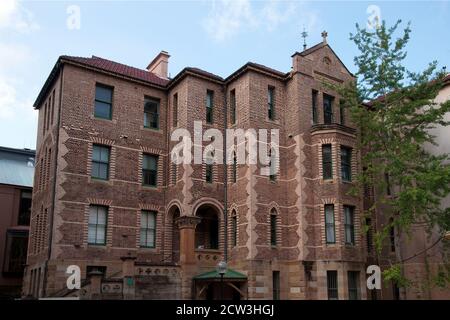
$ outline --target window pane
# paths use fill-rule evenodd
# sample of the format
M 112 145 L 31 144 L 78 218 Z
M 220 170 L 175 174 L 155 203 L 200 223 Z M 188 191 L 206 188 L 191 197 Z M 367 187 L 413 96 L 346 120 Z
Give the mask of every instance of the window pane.
M 112 102 L 112 91 L 114 91 L 110 88 L 98 85 L 96 87 L 96 94 L 95 99 L 99 101 L 110 103 Z
M 95 206 L 91 206 L 90 209 L 89 220 L 89 224 L 96 224 L 97 222 L 97 208 L 99 207 Z
M 105 243 L 105 226 L 101 225 L 98 225 L 97 228 L 96 242 L 97 244 L 101 244 Z
M 332 179 L 333 175 L 332 170 L 332 149 L 331 144 L 325 144 L 327 145 L 322 145 L 322 163 L 323 175 L 323 179 Z
M 207 102 L 207 108 L 212 108 L 213 106 L 213 91 L 209 91 L 208 89 L 207 94 L 207 99 L 206 104 Z
M 108 147 L 100 147 L 100 158 L 99 160 L 103 162 L 109 162 L 109 158 L 110 150 Z
M 324 123 L 327 124 L 331 124 L 333 121 L 333 113 L 332 109 L 333 97 L 326 95 L 324 95 L 323 98 L 324 116 Z
M 149 170 L 156 170 L 157 168 L 157 157 L 150 155 L 144 155 L 143 160 L 143 168 Z
M 106 208 L 102 207 L 98 207 L 97 216 L 97 224 L 105 225 L 106 223 Z
M 156 214 L 154 212 L 150 212 L 149 214 L 148 212 L 148 222 L 147 224 L 148 228 L 153 229 L 155 229 L 155 222 Z
M 141 228 L 146 228 L 148 224 L 148 213 L 144 211 L 142 212 L 141 213 Z
M 88 243 L 95 244 L 96 242 L 96 226 L 94 225 L 89 225 L 88 230 Z
M 106 164 L 99 164 L 98 167 L 98 176 L 96 177 L 103 179 L 108 179 L 108 165 Z
M 154 229 L 147 229 L 147 237 L 146 246 L 150 247 L 154 247 L 155 243 L 154 242 Z
M 325 208 L 325 222 L 326 242 L 329 243 L 335 243 L 335 234 L 334 213 L 334 206 L 332 205 L 326 205 Z
M 147 243 L 146 236 L 146 230 L 145 228 L 140 230 L 140 246 L 146 246 L 146 241 Z
M 111 104 L 106 103 L 98 101 L 96 101 L 95 104 L 94 116 L 100 118 L 110 119 L 111 117 Z

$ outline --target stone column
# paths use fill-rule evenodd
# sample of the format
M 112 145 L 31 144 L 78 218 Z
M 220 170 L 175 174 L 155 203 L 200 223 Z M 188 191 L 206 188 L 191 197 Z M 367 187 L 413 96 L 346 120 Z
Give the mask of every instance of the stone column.
M 137 258 L 132 256 L 128 256 L 120 257 L 123 262 L 122 266 L 123 284 L 123 299 L 126 300 L 131 300 L 135 298 L 135 277 L 134 262 Z
M 181 216 L 175 221 L 180 231 L 180 255 L 181 277 L 181 299 L 194 299 L 194 294 L 192 278 L 195 274 L 197 270 L 196 266 L 195 247 L 195 230 L 196 226 L 201 220 L 201 218 L 193 216 Z

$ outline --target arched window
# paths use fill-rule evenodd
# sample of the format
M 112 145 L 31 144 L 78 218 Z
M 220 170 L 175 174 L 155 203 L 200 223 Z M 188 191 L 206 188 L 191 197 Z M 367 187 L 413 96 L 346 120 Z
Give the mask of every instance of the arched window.
M 273 208 L 270 213 L 270 243 L 272 246 L 276 246 L 278 244 L 277 241 L 277 212 L 275 208 Z
M 232 237 L 232 247 L 236 247 L 237 245 L 237 215 L 235 210 L 233 208 L 231 215 L 231 219 Z

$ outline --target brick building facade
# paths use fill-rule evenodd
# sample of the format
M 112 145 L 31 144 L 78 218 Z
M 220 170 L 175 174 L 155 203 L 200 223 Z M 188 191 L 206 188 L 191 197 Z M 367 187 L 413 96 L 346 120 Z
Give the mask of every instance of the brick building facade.
M 351 176 L 360 170 L 356 145 L 356 132 L 344 110 L 340 108 L 338 95 L 327 87 L 323 82 L 342 83 L 355 79 L 327 43 L 325 35 L 323 42 L 292 56 L 292 69 L 287 74 L 255 63 L 248 63 L 224 79 L 196 68 L 185 68 L 171 80 L 167 76 L 169 54 L 163 51 L 150 64 L 146 70 L 137 69 L 97 57 L 87 58 L 60 56 L 34 105 L 39 111 L 36 170 L 33 193 L 31 235 L 23 294 L 41 297 L 66 295 L 66 268 L 72 264 L 81 268 L 82 288 L 76 295 L 91 297 L 207 299 L 218 297 L 217 275 L 212 272 L 225 253 L 230 271 L 226 275 L 226 297 L 257 299 L 288 299 L 367 298 L 365 270 L 368 262 L 367 238 L 362 229 L 363 196 L 348 196 L 352 183 Z M 176 166 L 170 162 L 170 152 L 175 143 L 169 138 L 175 128 L 184 128 L 194 132 L 194 121 L 203 121 L 203 129 L 250 128 L 279 129 L 279 171 L 274 177 L 260 174 L 261 165 L 182 164 Z

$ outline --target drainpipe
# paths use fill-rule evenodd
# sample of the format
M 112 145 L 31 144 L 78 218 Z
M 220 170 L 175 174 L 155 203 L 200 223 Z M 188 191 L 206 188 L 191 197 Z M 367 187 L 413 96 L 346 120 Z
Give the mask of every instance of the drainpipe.
M 225 85 L 223 86 L 224 98 L 224 108 L 223 112 L 224 116 L 224 135 L 223 158 L 224 162 L 223 166 L 224 170 L 224 213 L 223 211 L 224 217 L 224 261 L 227 262 L 228 260 L 228 235 L 227 228 L 228 224 L 227 205 L 227 186 L 228 182 L 227 173 L 227 137 L 226 133 L 228 116 L 227 112 L 227 86 Z
M 62 108 L 63 82 L 64 80 L 63 78 L 64 66 L 63 62 L 61 66 L 60 77 L 59 102 L 57 119 L 56 126 L 57 126 L 56 131 L 56 140 L 54 156 L 54 165 L 53 176 L 54 178 L 52 192 L 52 202 L 51 213 L 49 221 L 49 237 L 48 255 L 47 259 L 45 263 L 43 283 L 43 296 L 45 297 L 47 294 L 48 270 L 48 263 L 51 258 L 52 249 L 53 227 L 56 197 L 57 166 L 58 162 L 59 143 L 61 114 Z

